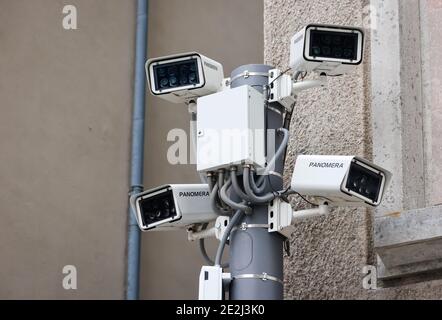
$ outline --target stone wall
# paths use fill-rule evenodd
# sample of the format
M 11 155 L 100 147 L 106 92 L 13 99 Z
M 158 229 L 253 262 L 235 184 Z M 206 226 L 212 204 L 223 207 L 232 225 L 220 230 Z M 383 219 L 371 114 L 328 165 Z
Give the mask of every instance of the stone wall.
M 363 277 L 362 268 L 367 265 L 377 265 L 376 256 L 373 247 L 373 211 L 364 209 L 350 210 L 334 209 L 332 216 L 298 224 L 291 242 L 292 246 L 292 256 L 285 259 L 285 293 L 287 299 L 327 299 L 438 298 L 442 297 L 442 287 L 439 281 L 410 284 L 388 289 L 364 290 L 362 284 Z M 372 121 L 371 30 L 366 30 L 365 62 L 352 73 L 341 77 L 331 78 L 327 89 L 317 89 L 302 93 L 299 97 L 291 127 L 292 136 L 286 164 L 286 181 L 290 178 L 297 154 L 337 154 L 360 155 L 369 159 L 373 159 L 373 148 L 372 144 L 373 130 L 377 130 Z M 325 23 L 358 26 L 366 26 L 370 21 L 370 0 L 339 0 L 335 1 L 323 0 L 265 0 L 264 19 L 265 62 L 285 70 L 289 62 L 289 45 L 291 36 L 308 23 Z M 305 205 L 298 198 L 294 202 L 295 207 L 301 208 Z

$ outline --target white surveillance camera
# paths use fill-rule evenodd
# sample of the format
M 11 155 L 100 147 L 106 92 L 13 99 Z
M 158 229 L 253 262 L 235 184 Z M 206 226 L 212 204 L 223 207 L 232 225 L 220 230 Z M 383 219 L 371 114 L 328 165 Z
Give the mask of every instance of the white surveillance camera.
M 219 63 L 200 54 L 195 52 L 179 54 L 159 58 L 149 59 L 145 64 L 147 78 L 151 93 L 164 99 L 174 103 L 185 103 L 203 96 L 215 93 L 221 90 L 224 77 L 223 66 Z
M 350 71 L 352 67 L 361 63 L 363 59 L 364 35 L 363 30 L 358 28 L 338 26 L 310 24 L 299 32 L 291 39 L 290 51 L 290 66 L 294 72 L 315 72 L 331 76 L 341 75 Z
M 166 185 L 132 196 L 130 200 L 132 209 L 135 214 L 139 226 L 142 231 L 154 230 L 159 231 L 168 231 L 178 229 L 184 229 L 195 224 L 207 223 L 216 220 L 218 216 L 213 211 L 210 204 L 208 184 L 177 184 L 175 185 Z
M 336 206 L 378 206 L 381 202 L 385 191 L 391 178 L 390 172 L 361 158 L 352 156 L 334 156 L 302 155 L 297 158 L 293 174 L 291 186 L 292 190 L 304 196 L 312 196 L 319 199 L 323 205 L 325 203 Z

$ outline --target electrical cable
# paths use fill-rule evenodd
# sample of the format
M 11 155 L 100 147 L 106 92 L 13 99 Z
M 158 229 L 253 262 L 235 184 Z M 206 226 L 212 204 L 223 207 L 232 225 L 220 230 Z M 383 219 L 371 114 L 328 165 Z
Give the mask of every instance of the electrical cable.
M 224 169 L 220 169 L 218 172 L 218 196 L 217 198 L 219 203 L 224 211 L 229 211 L 230 209 L 230 208 L 223 200 L 220 196 L 220 192 L 226 181 L 225 180 L 225 171 Z
M 225 181 L 224 176 L 224 170 L 219 170 L 218 173 L 218 184 L 219 190 L 221 189 L 224 184 Z
M 284 128 L 281 128 L 277 130 L 278 133 L 282 133 L 283 135 L 283 140 L 275 154 L 269 162 L 265 170 L 264 175 L 260 177 L 257 183 L 257 185 L 261 185 L 262 182 L 269 173 L 269 169 L 273 167 L 276 161 L 282 154 L 285 151 L 289 141 L 289 137 L 290 135 L 288 130 Z
M 207 177 L 207 181 L 209 189 L 209 192 L 212 192 L 213 189 L 215 184 L 213 177 L 210 173 L 210 176 L 208 173 Z
M 237 175 L 237 168 L 235 167 L 234 166 L 231 170 L 231 175 L 230 173 L 233 188 L 236 194 L 242 199 L 249 202 L 251 201 L 251 199 L 248 195 L 244 193 L 241 187 L 240 187 Z
M 319 207 L 319 205 L 312 202 L 308 200 L 300 194 L 296 192 L 296 196 L 297 195 L 303 200 L 307 203 L 313 206 L 318 207 Z
M 215 266 L 221 266 L 221 262 L 225 246 L 233 228 L 240 222 L 244 215 L 244 212 L 237 210 L 226 229 L 217 250 L 215 261 Z
M 232 183 L 230 177 L 229 179 L 221 189 L 220 191 L 220 195 L 223 202 L 224 202 L 233 209 L 238 210 L 240 210 L 246 213 L 246 214 L 250 214 L 252 212 L 252 208 L 248 206 L 243 202 L 244 203 L 239 203 L 235 202 L 231 199 L 229 197 L 227 194 L 227 190 L 231 187 Z
M 200 239 L 199 242 L 199 246 L 200 252 L 203 258 L 208 265 L 214 265 L 215 263 L 209 256 L 206 249 L 205 244 L 205 239 Z M 221 267 L 224 268 L 224 269 L 229 267 L 229 263 L 224 263 L 226 264 L 222 264 Z M 208 223 L 207 223 L 203 225 L 201 230 L 203 230 L 207 229 L 208 225 Z
M 218 184 L 216 183 L 212 191 L 211 193 L 210 191 L 210 204 L 212 209 L 217 215 L 222 216 L 230 216 L 231 213 L 227 210 L 219 208 L 217 203 L 218 193 Z
M 284 123 L 283 127 L 288 130 L 290 129 L 291 119 L 292 119 L 293 111 L 297 103 L 296 99 L 295 101 L 290 108 L 290 110 L 287 110 L 286 108 L 286 113 L 284 119 Z M 303 81 L 307 74 L 307 72 L 303 73 L 299 71 L 295 74 L 294 79 L 295 83 L 298 82 L 299 77 L 301 77 L 301 81 L 302 79 Z
M 263 181 L 259 187 L 258 186 L 255 181 L 253 172 L 251 169 L 251 175 L 250 184 L 252 189 L 255 194 L 259 195 L 263 193 L 266 189 L 268 184 L 268 179 L 261 180 Z
M 243 176 L 243 182 L 245 191 L 247 195 L 251 198 L 254 203 L 265 203 L 274 200 L 276 196 L 276 194 L 270 193 L 267 194 L 262 196 L 255 195 L 250 185 L 251 174 L 250 167 L 246 166 L 244 167 Z
M 311 205 L 315 207 L 318 207 L 319 205 L 312 202 L 308 200 L 303 196 L 299 193 L 295 191 L 291 190 L 289 190 L 285 192 L 280 195 L 286 197 L 291 195 L 295 195 L 299 196 L 302 200 Z

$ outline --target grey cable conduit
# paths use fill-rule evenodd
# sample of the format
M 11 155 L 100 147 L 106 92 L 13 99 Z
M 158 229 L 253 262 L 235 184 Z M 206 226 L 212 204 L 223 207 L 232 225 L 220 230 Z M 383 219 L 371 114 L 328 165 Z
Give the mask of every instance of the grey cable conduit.
M 276 160 L 282 155 L 288 145 L 290 134 L 288 130 L 284 128 L 281 128 L 277 130 L 278 133 L 282 133 L 283 135 L 283 140 L 280 146 L 270 161 L 269 161 L 265 171 L 264 170 L 264 175 L 262 175 L 259 179 L 257 183 L 257 185 L 261 185 L 266 177 L 270 172 L 270 168 L 272 168 L 275 164 Z
M 225 246 L 232 230 L 241 220 L 244 214 L 245 213 L 239 210 L 237 210 L 226 229 L 217 250 L 215 261 L 215 266 L 221 266 L 221 261 Z
M 251 198 L 254 203 L 265 203 L 271 201 L 275 199 L 276 195 L 272 193 L 269 193 L 263 196 L 259 196 L 255 195 L 251 187 L 250 183 L 251 175 L 250 171 L 250 167 L 246 166 L 244 168 L 243 174 L 244 188 L 247 195 Z
M 229 206 L 233 209 L 238 210 L 244 211 L 246 214 L 250 214 L 252 212 L 252 208 L 248 206 L 243 202 L 244 203 L 240 203 L 234 202 L 232 199 L 231 200 L 227 194 L 227 190 L 232 186 L 232 182 L 230 178 L 221 189 L 220 194 L 222 201 L 223 201 Z

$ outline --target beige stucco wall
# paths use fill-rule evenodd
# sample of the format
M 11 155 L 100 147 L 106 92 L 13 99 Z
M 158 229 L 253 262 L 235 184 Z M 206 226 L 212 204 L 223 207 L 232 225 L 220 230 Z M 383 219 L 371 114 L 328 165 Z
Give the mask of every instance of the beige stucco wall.
M 128 190 L 130 125 L 132 93 L 135 2 L 116 0 L 73 0 L 68 2 L 78 8 L 78 29 L 66 31 L 62 27 L 64 1 L 44 0 L 0 0 L 0 7 L 0 221 L 0 298 L 9 299 L 23 298 L 32 299 L 60 298 L 69 299 L 109 298 L 117 299 L 124 298 L 127 195 Z M 78 272 L 78 291 L 65 291 L 62 286 L 62 268 L 66 265 L 75 265 Z
M 285 259 L 285 271 L 286 281 L 285 292 L 287 298 L 351 298 L 362 294 L 361 268 L 369 258 L 369 216 L 365 210 L 344 211 L 336 209 L 331 217 L 298 224 L 292 240 L 293 257 Z M 368 139 L 369 117 L 369 105 L 367 95 L 367 64 L 359 66 L 353 74 L 330 79 L 328 88 L 314 90 L 300 94 L 291 128 L 292 136 L 286 164 L 286 179 L 290 178 L 296 156 L 300 153 L 313 154 L 351 154 L 365 156 L 370 156 L 370 144 Z M 349 25 L 360 25 L 362 20 L 362 3 L 357 1 L 324 1 L 265 0 L 265 61 L 285 70 L 288 66 L 290 37 L 298 30 L 308 23 L 333 23 Z
M 0 0 L 0 39 L 2 48 L 0 54 L 0 189 L 0 298 L 120 299 L 124 298 L 127 202 L 133 81 L 133 67 L 136 9 L 136 0 L 73 0 L 68 3 L 56 0 Z M 149 6 L 149 57 L 196 50 L 222 62 L 228 75 L 235 66 L 247 63 L 260 63 L 263 59 L 263 5 L 261 1 L 151 0 Z M 197 246 L 186 241 L 186 233 L 143 235 L 141 275 L 141 298 L 196 298 L 199 271 L 202 263 Z M 188 129 L 189 121 L 186 107 L 166 103 L 147 94 L 145 182 L 146 187 L 173 182 L 198 182 L 194 166 L 169 166 L 166 160 L 168 131 L 173 128 Z M 78 291 L 65 291 L 62 286 L 62 267 L 73 264 L 78 270 Z M 67 31 L 62 28 L 62 9 L 65 4 L 75 5 L 78 11 L 78 29 Z M 213 242 L 209 247 L 212 253 L 216 248 Z
M 2 46 L 0 57 L 0 182 L 1 186 L 0 199 L 0 298 L 120 299 L 124 297 L 127 200 L 129 167 L 136 1 L 108 0 L 73 0 L 68 3 L 55 0 L 0 0 L 0 39 Z M 235 66 L 247 63 L 260 63 L 263 59 L 263 5 L 261 1 L 151 0 L 149 7 L 149 57 L 196 50 L 222 62 L 228 75 Z M 197 246 L 186 241 L 186 233 L 143 235 L 141 274 L 141 298 L 196 298 L 198 275 L 202 263 Z M 168 131 L 173 128 L 188 129 L 189 121 L 186 106 L 172 105 L 147 95 L 145 182 L 146 187 L 173 182 L 198 182 L 193 166 L 169 166 L 166 160 Z M 62 9 L 65 4 L 75 5 L 78 11 L 78 30 L 65 31 L 62 27 Z M 65 291 L 62 286 L 62 267 L 73 264 L 78 270 L 78 291 Z M 212 253 L 216 247 L 213 242 L 209 247 Z
M 255 0 L 160 0 L 150 0 L 149 38 L 149 57 L 153 57 L 187 51 L 197 51 L 222 63 L 226 77 L 237 66 L 250 63 L 263 63 L 263 2 Z M 141 299 L 196 299 L 198 295 L 198 279 L 200 270 L 204 262 L 199 253 L 197 243 L 187 243 L 187 236 L 185 232 L 170 232 L 166 234 L 160 233 L 143 234 L 141 273 Z M 171 104 L 149 95 L 147 102 L 148 109 L 147 120 L 145 162 L 145 182 L 146 188 L 168 183 L 200 183 L 194 166 L 179 165 L 175 166 L 169 165 L 166 158 L 167 150 L 172 143 L 165 140 L 170 129 L 181 128 L 188 131 L 190 120 L 186 106 Z M 217 245 L 213 240 L 208 247 L 210 254 L 214 255 Z
M 373 212 L 365 210 L 350 210 L 336 209 L 330 217 L 298 224 L 294 235 L 291 240 L 293 255 L 285 259 L 285 294 L 288 299 L 391 299 L 442 298 L 442 285 L 440 281 L 426 282 L 421 279 L 419 284 L 403 284 L 394 288 L 371 291 L 364 290 L 362 286 L 363 275 L 362 268 L 366 265 L 377 265 L 373 248 Z M 300 95 L 292 124 L 292 135 L 286 167 L 286 180 L 290 177 L 296 156 L 300 153 L 321 154 L 350 154 L 372 158 L 372 144 L 373 130 L 381 130 L 372 124 L 371 48 L 371 31 L 367 30 L 367 44 L 365 50 L 365 63 L 350 74 L 342 77 L 330 79 L 328 88 L 313 90 Z M 366 0 L 353 1 L 345 0 L 332 1 L 326 0 L 264 0 L 264 23 L 265 61 L 285 70 L 289 60 L 289 44 L 291 36 L 308 23 L 325 23 L 364 26 L 370 21 L 368 17 L 370 1 Z M 412 86 L 413 74 L 410 79 L 406 78 L 400 80 L 404 90 Z M 383 99 L 385 108 L 396 101 L 391 97 L 377 97 Z M 403 37 L 413 42 L 408 45 L 414 47 L 419 39 L 408 37 L 406 33 Z M 407 43 L 403 43 L 399 49 L 409 54 Z M 383 32 L 397 33 L 398 30 L 383 28 Z M 401 8 L 403 15 L 411 14 L 405 6 Z M 408 28 L 399 27 L 401 32 L 409 32 Z M 413 103 L 402 103 L 402 108 L 406 108 Z M 295 206 L 301 206 L 302 202 L 294 202 Z M 393 133 L 387 132 L 388 137 L 393 137 Z M 408 60 L 402 62 L 405 69 Z M 407 96 L 395 98 L 406 100 Z M 393 38 L 392 47 L 397 46 Z M 392 167 L 393 175 L 397 168 Z M 404 94 L 411 95 L 409 90 Z

